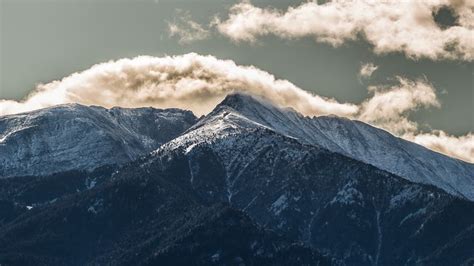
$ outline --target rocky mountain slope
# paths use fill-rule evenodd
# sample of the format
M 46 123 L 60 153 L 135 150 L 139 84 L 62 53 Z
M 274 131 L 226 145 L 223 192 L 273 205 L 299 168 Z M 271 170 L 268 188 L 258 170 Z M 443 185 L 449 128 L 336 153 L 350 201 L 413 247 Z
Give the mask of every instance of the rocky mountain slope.
M 290 109 L 283 109 L 275 106 L 263 99 L 247 95 L 235 95 L 226 99 L 219 107 L 214 110 L 214 115 L 227 114 L 228 120 L 237 123 L 251 121 L 256 125 L 266 127 L 280 134 L 295 138 L 302 143 L 319 146 L 375 166 L 414 182 L 434 185 L 452 194 L 474 200 L 474 164 L 469 163 L 443 155 L 411 142 L 396 137 L 385 131 L 356 120 L 351 120 L 334 116 L 325 116 L 312 118 L 306 117 Z M 199 124 L 208 123 L 203 121 Z M 209 119 L 214 119 L 211 115 Z
M 418 182 L 381 169 L 338 150 L 303 139 L 303 135 L 290 134 L 290 126 L 296 132 L 306 132 L 310 136 L 313 120 L 273 106 L 264 101 L 243 95 L 233 95 L 227 97 L 215 110 L 178 136 L 148 155 L 121 166 L 104 166 L 92 171 L 75 170 L 41 177 L 30 176 L 0 179 L 0 239 L 0 263 L 10 265 L 44 264 L 51 265 L 115 264 L 122 265 L 190 264 L 205 265 L 471 265 L 474 261 L 474 202 L 459 194 L 460 188 L 449 192 L 437 182 Z M 334 137 L 335 144 L 357 142 L 359 131 L 345 141 Z M 372 129 L 391 142 L 401 141 L 378 129 Z M 360 123 L 336 118 L 321 118 L 338 123 Z
M 346 156 L 283 134 L 276 130 L 239 111 L 242 106 L 254 108 L 253 116 L 260 114 L 256 110 L 269 107 L 247 96 L 235 95 L 229 97 L 209 115 L 181 136 L 164 145 L 148 160 L 139 166 L 145 169 L 166 168 L 167 161 L 182 160 L 182 168 L 188 167 L 188 173 L 179 174 L 181 186 L 187 185 L 206 202 L 226 202 L 245 212 L 259 224 L 316 248 L 328 251 L 332 255 L 350 265 L 397 265 L 426 263 L 430 265 L 438 264 L 440 258 L 461 264 L 472 260 L 474 247 L 473 234 L 474 215 L 470 215 L 474 207 L 472 202 L 446 192 L 433 185 L 426 185 L 413 182 Z M 461 251 L 454 247 L 462 247 Z
M 76 192 L 63 190 L 62 195 L 51 186 L 43 186 L 87 175 L 91 178 L 98 178 L 112 169 L 100 169 L 100 173 L 72 172 L 45 177 L 38 181 L 30 180 L 28 189 L 36 189 L 36 194 L 45 198 L 56 197 L 51 200 L 25 207 L 32 199 L 28 197 L 15 197 L 13 201 L 18 212 L 11 215 L 13 219 L 0 225 L 0 264 L 5 265 L 238 265 L 243 263 L 247 265 L 286 265 L 297 262 L 306 263 L 310 265 L 337 265 L 335 260 L 295 241 L 265 229 L 255 223 L 244 213 L 224 203 L 205 204 L 194 194 L 172 182 L 170 172 L 155 172 L 156 176 L 150 177 L 141 170 L 132 167 L 126 175 L 121 176 L 117 175 L 93 188 L 77 186 L 83 190 Z M 16 178 L 0 180 L 4 185 L 16 181 Z M 8 202 L 12 199 L 2 195 L 2 202 Z M 26 189 L 19 193 L 30 191 Z
M 157 148 L 163 143 L 173 139 L 195 123 L 196 118 L 191 112 L 174 109 L 161 110 L 150 108 L 142 108 L 134 109 L 118 108 L 106 109 L 93 106 L 89 107 L 76 104 L 68 104 L 20 114 L 0 117 L 0 177 L 5 177 L 27 175 L 43 175 L 75 169 L 86 169 L 90 170 L 101 165 L 123 163 L 137 158 Z

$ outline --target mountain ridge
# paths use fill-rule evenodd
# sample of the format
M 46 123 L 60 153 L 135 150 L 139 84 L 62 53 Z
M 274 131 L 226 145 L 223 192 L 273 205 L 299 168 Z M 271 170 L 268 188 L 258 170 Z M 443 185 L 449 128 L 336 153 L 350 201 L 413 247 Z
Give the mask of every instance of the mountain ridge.
M 0 179 L 0 213 L 6 213 L 6 219 L 0 220 L 0 262 L 22 265 L 25 260 L 52 265 L 98 263 L 109 261 L 121 265 L 137 264 L 201 262 L 205 264 L 221 264 L 272 265 L 283 259 L 283 265 L 293 263 L 309 265 L 430 265 L 470 265 L 474 260 L 472 254 L 474 239 L 474 202 L 451 194 L 436 186 L 412 181 L 323 146 L 305 142 L 284 132 L 299 123 L 310 126 L 301 129 L 308 131 L 313 124 L 290 112 L 283 115 L 271 105 L 249 104 L 243 96 L 230 96 L 212 112 L 149 154 L 122 165 L 98 168 L 92 171 L 63 172 L 50 176 Z M 229 102 L 248 111 L 245 115 L 228 106 Z
M 281 108 L 262 97 L 239 93 L 235 93 L 228 96 L 207 115 L 198 119 L 191 112 L 178 109 L 130 108 L 115 107 L 110 109 L 94 106 L 85 106 L 78 104 L 66 104 L 25 113 L 0 117 L 0 144 L 4 149 L 0 153 L 0 176 L 49 174 L 57 167 L 57 171 L 89 169 L 106 164 L 119 164 L 136 159 L 181 135 L 185 135 L 220 115 L 231 117 L 225 121 L 252 127 L 264 127 L 307 144 L 314 145 L 336 152 L 375 166 L 415 182 L 435 185 L 452 194 L 474 200 L 474 165 L 430 150 L 417 144 L 399 138 L 382 129 L 376 128 L 360 121 L 332 116 L 310 117 L 304 116 L 290 108 Z M 81 149 L 93 150 L 89 143 L 94 143 L 102 153 L 88 161 L 81 155 Z M 54 160 L 70 165 L 44 167 L 44 162 Z M 64 146 L 73 139 L 84 142 L 81 147 Z M 76 134 L 75 130 L 80 132 L 91 131 L 85 134 Z M 217 129 L 207 127 L 211 133 Z M 23 166 L 11 160 L 21 161 Z M 70 161 L 61 159 L 68 156 Z M 133 119 L 140 120 L 134 124 Z M 165 125 L 161 128 L 160 123 Z
M 196 118 L 191 112 L 177 109 L 165 109 L 143 108 L 134 109 L 114 107 L 110 109 L 94 106 L 86 106 L 78 104 L 66 104 L 30 112 L 0 117 L 0 177 L 5 177 L 27 175 L 42 175 L 74 169 L 90 169 L 107 164 L 120 164 L 137 158 L 155 149 L 160 145 L 180 134 L 195 122 Z
M 229 96 L 211 112 L 209 116 L 216 115 L 220 112 L 225 112 L 226 107 L 234 110 L 241 115 L 263 126 L 285 135 L 296 138 L 305 143 L 319 146 L 345 155 L 372 165 L 413 181 L 437 186 L 453 194 L 474 200 L 474 165 L 452 157 L 433 151 L 415 143 L 401 139 L 382 129 L 377 128 L 363 122 L 334 116 L 308 117 L 302 115 L 291 109 L 285 109 L 277 107 L 267 100 L 262 98 L 244 94 L 234 94 Z M 190 130 L 197 126 L 199 122 L 194 126 Z

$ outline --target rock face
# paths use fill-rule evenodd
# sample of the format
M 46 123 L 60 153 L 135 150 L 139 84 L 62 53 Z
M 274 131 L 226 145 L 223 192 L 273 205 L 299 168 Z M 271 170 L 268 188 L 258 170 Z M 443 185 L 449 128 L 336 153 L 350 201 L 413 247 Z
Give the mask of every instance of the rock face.
M 92 171 L 70 171 L 42 177 L 32 176 L 0 179 L 0 240 L 0 263 L 8 265 L 46 264 L 51 265 L 115 264 L 122 265 L 214 265 L 472 265 L 474 261 L 474 202 L 459 193 L 460 187 L 448 192 L 435 178 L 421 182 L 400 176 L 353 157 L 331 145 L 363 145 L 361 133 L 346 124 L 360 123 L 336 118 L 306 119 L 290 110 L 283 110 L 249 96 L 233 95 L 226 98 L 215 110 L 184 132 L 146 156 L 122 166 L 104 166 Z M 317 119 L 343 125 L 334 131 L 319 129 L 334 139 L 333 144 L 319 145 L 310 136 Z M 386 140 L 386 144 L 404 142 L 379 129 L 371 129 Z M 425 150 L 433 157 L 459 163 L 468 170 L 471 165 Z M 340 140 L 335 134 L 346 131 L 352 137 Z M 372 136 L 364 140 L 370 146 Z
M 109 110 L 99 107 L 89 107 L 76 104 L 68 104 L 22 114 L 0 117 L 0 177 L 6 177 L 28 175 L 43 175 L 75 169 L 85 169 L 89 170 L 105 164 L 120 164 L 137 158 L 157 148 L 163 143 L 173 139 L 195 123 L 196 118 L 191 112 L 174 109 L 161 110 L 150 108 L 127 109 L 123 108 L 113 108 Z

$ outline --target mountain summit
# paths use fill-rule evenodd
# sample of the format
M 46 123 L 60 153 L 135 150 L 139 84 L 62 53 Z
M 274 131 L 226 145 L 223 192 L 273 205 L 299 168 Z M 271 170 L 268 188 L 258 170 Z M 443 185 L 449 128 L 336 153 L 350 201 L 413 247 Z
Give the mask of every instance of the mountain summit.
M 304 144 L 315 145 L 347 156 L 372 165 L 414 182 L 433 185 L 455 195 L 469 199 L 474 201 L 474 165 L 433 151 L 414 143 L 399 138 L 385 131 L 362 122 L 334 116 L 306 117 L 289 108 L 279 108 L 265 99 L 245 94 L 233 94 L 226 97 L 208 116 L 192 128 L 196 128 L 213 120 L 213 127 L 207 126 L 206 130 L 215 133 L 215 128 L 230 127 L 233 123 L 242 126 L 263 127 L 280 134 L 294 138 Z

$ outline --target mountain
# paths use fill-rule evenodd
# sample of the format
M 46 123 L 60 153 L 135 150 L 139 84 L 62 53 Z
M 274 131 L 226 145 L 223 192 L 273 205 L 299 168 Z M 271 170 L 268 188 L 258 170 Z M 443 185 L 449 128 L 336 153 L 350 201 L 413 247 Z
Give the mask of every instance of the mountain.
M 259 224 L 312 246 L 324 250 L 351 265 L 395 265 L 425 262 L 429 265 L 443 264 L 436 260 L 441 258 L 460 263 L 473 260 L 474 241 L 474 219 L 472 202 L 442 190 L 435 184 L 416 183 L 345 155 L 282 133 L 282 129 L 290 122 L 283 116 L 273 117 L 263 111 L 268 110 L 275 114 L 286 111 L 289 117 L 295 112 L 282 110 L 249 96 L 235 95 L 228 97 L 210 114 L 179 137 L 165 144 L 153 154 L 149 161 L 143 162 L 139 167 L 147 169 L 166 168 L 167 161 L 182 160 L 182 168 L 188 167 L 189 173 L 179 175 L 180 186 L 188 186 L 207 202 L 226 201 L 234 207 L 244 211 Z M 256 118 L 263 116 L 274 123 L 272 128 Z M 387 137 L 395 138 L 387 133 Z
M 130 167 L 126 175 L 117 175 L 101 185 L 76 192 L 67 192 L 55 199 L 23 209 L 14 219 L 0 226 L 0 264 L 5 265 L 238 265 L 244 263 L 248 265 L 286 265 L 297 262 L 313 265 L 334 265 L 333 259 L 295 241 L 265 229 L 255 223 L 244 213 L 224 203 L 205 204 L 193 193 L 171 181 L 170 174 L 175 175 L 179 172 L 155 171 L 152 177 L 139 168 Z M 28 188 L 35 188 L 38 196 L 46 197 L 57 191 L 53 186 L 44 186 L 44 184 L 57 184 L 59 180 L 73 180 L 88 173 L 69 172 L 45 177 L 35 185 L 31 181 Z M 21 196 L 14 199 L 14 205 L 19 209 L 22 204 L 33 199 Z M 3 184 L 15 182 L 16 178 L 0 180 Z M 0 202 L 13 199 L 2 193 Z
M 0 179 L 0 241 L 0 263 L 8 265 L 73 265 L 96 264 L 135 265 L 213 265 L 452 265 L 472 265 L 474 258 L 474 202 L 457 193 L 450 193 L 436 183 L 416 182 L 353 157 L 339 150 L 310 142 L 290 132 L 291 127 L 297 132 L 306 132 L 310 137 L 314 119 L 305 118 L 291 110 L 280 109 L 263 100 L 238 94 L 229 96 L 208 115 L 183 132 L 148 155 L 120 166 L 102 166 L 92 171 L 74 170 L 40 177 L 34 176 Z M 377 129 L 372 129 L 396 143 L 398 139 Z M 322 118 L 349 123 L 359 123 L 336 118 Z M 355 141 L 359 130 L 355 135 L 340 143 Z
M 191 112 L 174 109 L 163 110 L 150 108 L 140 108 L 136 109 L 116 108 L 108 109 L 93 106 L 89 107 L 77 104 L 67 104 L 31 112 L 0 117 L 0 177 L 6 177 L 28 175 L 45 175 L 61 171 L 86 169 L 90 170 L 101 165 L 112 164 L 119 164 L 133 160 L 157 148 L 163 143 L 173 139 L 195 123 L 196 118 Z
M 302 143 L 319 146 L 375 166 L 414 182 L 434 185 L 452 194 L 474 200 L 474 165 L 430 150 L 424 147 L 394 136 L 387 132 L 359 121 L 331 116 L 324 116 L 311 118 L 305 117 L 291 109 L 284 109 L 276 107 L 264 99 L 248 95 L 239 94 L 226 99 L 214 112 L 233 114 L 229 119 L 251 121 L 256 125 L 265 127 L 280 134 L 298 139 Z

